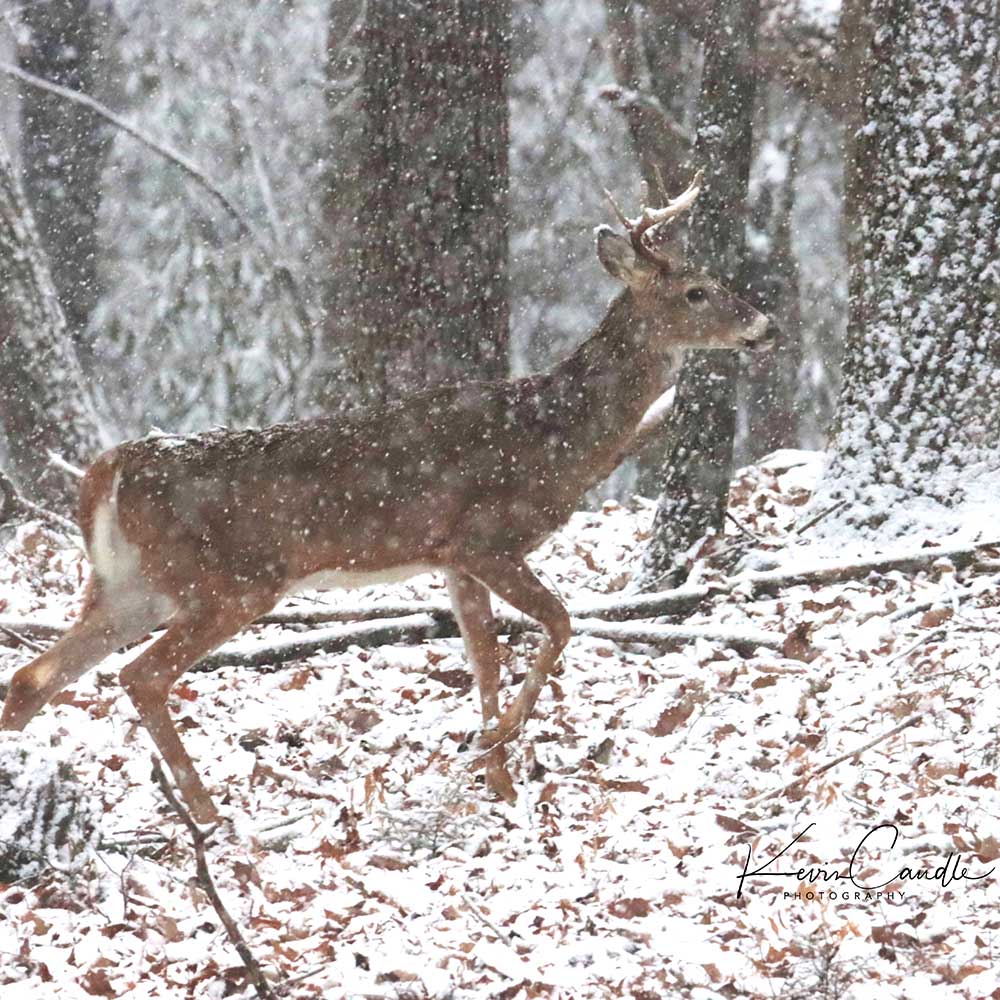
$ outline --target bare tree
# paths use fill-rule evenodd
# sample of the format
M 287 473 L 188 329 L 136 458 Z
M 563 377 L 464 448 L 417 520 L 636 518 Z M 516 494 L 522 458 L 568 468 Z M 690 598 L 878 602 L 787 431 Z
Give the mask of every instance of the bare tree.
M 1000 70 L 996 41 L 1000 33 L 1000 4 L 993 0 L 870 0 L 848 4 L 844 24 L 856 33 L 855 78 L 863 83 L 860 117 L 848 176 L 851 303 L 843 382 L 830 463 L 814 502 L 817 507 L 840 505 L 819 527 L 830 533 L 852 528 L 863 534 L 898 534 L 930 522 L 940 531 L 943 512 L 959 507 L 975 488 L 977 473 L 1000 470 L 1000 249 L 996 181 L 1000 173 Z
M 707 182 L 704 201 L 692 222 L 692 242 L 703 264 L 709 265 L 722 281 L 741 294 L 748 178 L 750 163 L 755 80 L 754 55 L 759 8 L 757 0 L 716 0 L 708 25 L 694 160 L 705 167 Z M 652 536 L 645 555 L 639 581 L 650 584 L 670 574 L 676 559 L 709 529 L 721 529 L 732 468 L 733 440 L 735 430 L 738 359 L 734 351 L 688 357 L 680 375 L 668 446 L 663 466 L 662 485 Z
M 76 462 L 92 456 L 97 446 L 97 433 L 82 395 L 79 369 L 28 204 L 5 147 L 0 140 L 0 426 L 10 471 L 20 487 L 33 498 L 63 510 L 69 508 L 76 493 L 63 475 L 49 468 L 47 450 L 56 450 Z
M 330 335 L 348 354 L 348 371 L 367 403 L 397 397 L 415 388 L 475 376 L 500 377 L 507 369 L 508 331 L 507 257 L 509 117 L 506 92 L 510 38 L 510 0 L 481 4 L 463 0 L 386 0 L 369 6 L 362 78 L 365 129 L 361 173 L 365 183 L 361 219 L 358 304 L 352 315 L 333 314 Z
M 101 176 L 111 136 L 99 118 L 87 109 L 64 102 L 58 95 L 30 87 L 21 88 L 21 135 L 24 182 L 69 330 L 79 343 L 99 294 L 97 217 L 101 196 Z M 19 48 L 19 65 L 29 73 L 77 91 L 92 94 L 108 18 L 107 7 L 87 0 L 46 0 L 21 6 L 19 15 L 28 31 L 26 43 Z

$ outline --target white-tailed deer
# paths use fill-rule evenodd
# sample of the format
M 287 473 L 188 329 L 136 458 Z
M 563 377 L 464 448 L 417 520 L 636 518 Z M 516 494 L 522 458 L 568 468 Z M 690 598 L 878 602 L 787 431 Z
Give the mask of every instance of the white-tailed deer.
M 216 430 L 184 437 L 158 436 L 123 443 L 95 460 L 81 485 L 79 519 L 93 571 L 79 619 L 63 638 L 12 677 L 0 727 L 19 730 L 64 687 L 114 651 L 164 625 L 164 633 L 121 671 L 120 679 L 197 821 L 210 823 L 218 815 L 170 719 L 166 700 L 172 685 L 191 665 L 297 590 L 396 580 L 430 569 L 443 571 L 480 694 L 485 730 L 481 739 L 489 788 L 509 800 L 515 795 L 506 764 L 506 744 L 528 718 L 571 633 L 567 611 L 525 563 L 525 555 L 568 519 L 586 490 L 611 473 L 648 407 L 669 386 L 685 349 L 761 349 L 774 340 L 768 319 L 677 254 L 650 241 L 654 230 L 690 207 L 698 193 L 698 181 L 663 209 L 644 208 L 622 236 L 603 226 L 597 232 L 597 253 L 606 270 L 625 284 L 593 336 L 570 357 L 545 374 L 509 381 L 461 384 L 425 391 L 355 422 L 319 419 L 242 431 Z M 539 623 L 546 634 L 517 695 L 501 715 L 497 701 L 501 657 L 491 607 L 491 592 Z

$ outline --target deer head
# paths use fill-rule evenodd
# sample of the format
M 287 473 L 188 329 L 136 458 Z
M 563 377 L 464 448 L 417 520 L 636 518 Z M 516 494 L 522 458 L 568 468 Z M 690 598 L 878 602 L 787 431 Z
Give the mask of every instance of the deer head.
M 708 273 L 688 263 L 680 249 L 663 240 L 664 229 L 675 219 L 691 208 L 699 194 L 702 176 L 700 172 L 685 192 L 658 209 L 643 206 L 637 218 L 627 218 L 609 193 L 605 192 L 628 235 L 619 235 L 606 225 L 596 230 L 598 256 L 609 275 L 625 283 L 633 301 L 633 317 L 643 326 L 648 346 L 665 351 L 672 348 L 765 350 L 772 347 L 778 332 L 775 325 L 764 315 L 727 289 Z

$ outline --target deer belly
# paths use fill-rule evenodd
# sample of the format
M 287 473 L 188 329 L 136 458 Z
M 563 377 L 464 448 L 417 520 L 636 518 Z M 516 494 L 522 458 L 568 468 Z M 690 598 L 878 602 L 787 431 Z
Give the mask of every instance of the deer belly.
M 396 583 L 420 574 L 431 571 L 432 567 L 415 563 L 386 568 L 379 570 L 325 570 L 316 572 L 290 583 L 285 592 L 286 596 L 303 591 L 345 589 L 382 584 Z

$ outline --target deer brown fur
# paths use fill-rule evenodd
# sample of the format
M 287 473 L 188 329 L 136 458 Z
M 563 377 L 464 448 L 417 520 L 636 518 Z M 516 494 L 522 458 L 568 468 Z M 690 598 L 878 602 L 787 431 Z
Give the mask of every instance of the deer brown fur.
M 60 690 L 113 651 L 164 625 L 164 633 L 121 671 L 121 679 L 196 819 L 208 823 L 217 815 L 167 712 L 167 696 L 174 681 L 196 661 L 298 589 L 397 579 L 426 570 L 443 571 L 478 685 L 487 729 L 482 737 L 488 786 L 509 800 L 515 793 L 506 765 L 505 746 L 527 720 L 571 633 L 566 609 L 529 568 L 524 557 L 573 513 L 584 493 L 613 471 L 648 406 L 670 385 L 685 349 L 758 349 L 773 339 L 767 319 L 674 253 L 655 252 L 642 241 L 652 226 L 640 216 L 629 239 L 600 229 L 597 252 L 606 269 L 625 283 L 593 337 L 550 372 L 521 379 L 433 388 L 352 423 L 323 418 L 254 430 L 217 430 L 183 437 L 155 436 L 123 443 L 95 460 L 82 480 L 79 519 L 94 570 L 79 619 L 64 638 L 13 676 L 0 727 L 19 730 Z M 498 693 L 501 658 L 490 603 L 490 592 L 539 622 L 546 634 L 517 696 L 501 716 Z

